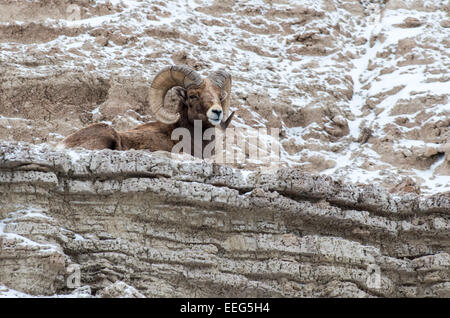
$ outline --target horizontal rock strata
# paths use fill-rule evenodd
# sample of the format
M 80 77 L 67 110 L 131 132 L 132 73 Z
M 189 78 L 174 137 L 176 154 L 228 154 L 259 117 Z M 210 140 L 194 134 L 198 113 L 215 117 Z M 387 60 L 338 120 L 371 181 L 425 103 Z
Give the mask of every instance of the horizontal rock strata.
M 450 199 L 449 195 L 419 196 L 415 194 L 394 195 L 379 187 L 343 184 L 328 177 L 285 168 L 269 172 L 256 171 L 251 173 L 201 161 L 189 161 L 171 158 L 169 154 L 138 151 L 59 151 L 45 145 L 38 146 L 14 142 L 1 142 L 0 150 L 0 285 L 31 295 L 68 295 L 81 286 L 91 296 L 130 297 L 444 297 L 450 297 Z

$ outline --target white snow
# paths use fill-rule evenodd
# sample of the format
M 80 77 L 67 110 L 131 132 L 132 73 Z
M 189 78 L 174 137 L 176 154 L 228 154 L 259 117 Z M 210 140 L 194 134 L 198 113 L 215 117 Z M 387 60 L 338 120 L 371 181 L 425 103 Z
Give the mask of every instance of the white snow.
M 37 209 L 33 207 L 27 207 L 25 208 L 20 208 L 17 210 L 8 214 L 8 217 L 0 220 L 0 236 L 7 240 L 11 240 L 16 242 L 16 244 L 24 246 L 35 247 L 43 253 L 52 253 L 60 250 L 60 247 L 55 245 L 49 244 L 42 244 L 34 241 L 28 238 L 18 234 L 5 231 L 7 225 L 16 223 L 22 219 L 31 217 L 38 218 L 51 219 L 42 213 L 42 210 Z
M 101 76 L 109 77 L 115 72 L 107 69 L 112 65 L 117 66 L 120 74 L 133 76 L 136 72 L 150 80 L 162 64 L 172 63 L 171 54 L 184 49 L 201 61 L 206 61 L 211 69 L 226 67 L 236 79 L 232 94 L 245 96 L 257 91 L 269 95 L 273 103 L 286 91 L 298 93 L 303 85 L 325 87 L 330 90 L 345 89 L 346 85 L 341 80 L 332 85 L 326 82 L 332 74 L 348 74 L 353 82 L 353 98 L 347 102 L 339 102 L 336 106 L 345 113 L 354 115 L 347 120 L 351 134 L 333 144 L 341 150 L 337 152 L 323 145 L 323 140 L 303 138 L 308 134 L 322 131 L 322 127 L 314 122 L 305 127 L 283 127 L 286 137 L 281 142 L 291 139 L 303 150 L 291 155 L 281 146 L 281 163 L 292 167 L 305 165 L 304 159 L 318 155 L 335 161 L 337 166 L 322 172 L 347 180 L 371 182 L 370 178 L 379 178 L 372 172 L 360 168 L 364 161 L 360 156 L 364 154 L 370 162 L 388 167 L 391 173 L 400 175 L 401 169 L 381 161 L 381 157 L 367 144 L 361 145 L 356 142 L 361 133 L 360 128 L 369 127 L 374 130 L 374 136 L 383 136 L 386 125 L 392 125 L 397 117 L 390 114 L 398 101 L 429 95 L 448 95 L 450 91 L 450 81 L 438 81 L 446 74 L 424 75 L 431 69 L 448 70 L 450 63 L 448 48 L 442 44 L 442 40 L 448 37 L 448 32 L 439 26 L 439 22 L 447 16 L 440 10 L 421 11 L 398 9 L 375 13 L 365 18 L 363 25 L 341 7 L 332 12 L 324 11 L 325 2 L 309 0 L 301 1 L 287 0 L 280 3 L 267 3 L 262 0 L 235 2 L 232 13 L 221 15 L 226 26 L 216 25 L 206 26 L 200 21 L 204 19 L 209 21 L 214 18 L 201 10 L 213 4 L 214 0 L 175 0 L 156 5 L 168 15 L 159 15 L 157 20 L 148 19 L 146 15 L 152 13 L 148 1 L 128 1 L 112 0 L 111 5 L 123 7 L 123 11 L 82 20 L 47 20 L 45 24 L 70 27 L 88 26 L 99 27 L 111 25 L 122 26 L 130 29 L 137 42 L 131 46 L 116 45 L 112 40 L 106 47 L 98 47 L 93 51 L 83 48 L 84 43 L 94 44 L 94 37 L 87 34 L 72 37 L 61 36 L 52 41 L 40 44 L 0 43 L 0 58 L 16 62 L 25 76 L 43 76 L 50 70 L 48 66 L 26 67 L 19 63 L 28 50 L 39 52 L 56 47 L 66 50 L 76 47 L 85 57 L 72 54 L 73 59 L 65 62 L 65 69 L 82 70 L 90 62 Z M 342 30 L 367 40 L 364 45 L 355 45 L 353 39 L 334 37 L 340 52 L 322 56 L 301 55 L 298 61 L 290 60 L 288 51 L 294 44 L 290 43 L 292 36 L 279 35 L 268 32 L 250 33 L 239 27 L 240 24 L 263 29 L 264 24 L 278 29 L 281 23 L 291 23 L 295 35 L 321 27 L 332 31 L 334 25 L 339 24 Z M 298 5 L 324 13 L 325 18 L 312 20 L 305 23 L 295 23 L 298 17 L 276 17 L 267 20 L 263 15 L 271 9 L 283 11 Z M 404 58 L 395 54 L 399 40 L 413 38 L 418 45 L 411 51 L 420 58 L 425 55 L 434 59 L 433 63 L 425 65 L 415 64 L 404 66 L 397 65 Z M 318 90 L 315 95 L 306 92 L 286 97 L 295 110 L 314 105 L 329 93 Z M 388 96 L 376 106 L 379 112 L 364 110 L 366 101 L 379 94 L 401 85 L 405 87 L 398 92 Z M 425 121 L 429 123 L 448 118 L 450 111 L 450 103 L 440 105 L 436 104 L 425 110 L 434 116 Z M 176 30 L 180 36 L 161 41 L 145 35 L 151 29 Z M 425 22 L 423 26 L 405 29 L 398 26 L 408 17 L 415 17 Z M 419 146 L 420 141 L 411 141 L 401 138 L 395 142 L 394 150 Z M 337 62 L 337 53 L 352 52 L 356 57 L 347 65 Z M 143 66 L 143 62 L 150 54 L 161 52 L 157 65 Z M 66 150 L 74 165 L 84 157 L 83 151 Z M 253 128 L 266 127 L 268 120 L 255 112 Z M 432 36 L 435 40 L 435 49 L 421 47 L 422 39 Z M 363 1 L 362 6 L 367 10 L 377 11 L 380 3 Z M 201 45 L 194 45 L 185 38 L 184 34 L 195 34 L 200 40 Z M 258 9 L 263 14 L 254 16 L 237 13 L 245 9 Z M 259 48 L 271 56 L 263 56 L 245 48 L 245 44 Z M 236 98 L 237 103 L 233 109 L 240 107 L 251 109 L 250 105 L 243 99 Z M 249 125 L 237 116 L 233 124 L 244 129 Z M 440 6 L 441 2 L 435 0 L 424 3 L 425 8 Z M 395 71 L 380 76 L 380 70 L 394 65 Z M 414 121 L 419 112 L 401 115 Z M 384 58 L 378 58 L 378 54 L 389 50 L 393 53 Z M 432 187 L 424 193 L 440 192 L 440 187 Z M 100 112 L 100 105 L 90 112 L 97 116 Z M 367 69 L 370 63 L 381 64 L 372 70 Z M 423 143 L 428 147 L 441 147 L 436 143 Z M 413 129 L 400 126 L 399 130 L 404 133 Z M 373 36 L 379 36 L 372 47 L 370 41 Z M 128 118 L 136 124 L 143 122 L 132 117 Z M 106 4 L 108 0 L 98 0 L 97 5 Z M 412 176 L 421 177 L 419 172 L 411 171 Z M 255 22 L 255 18 L 262 18 L 263 24 Z M 279 117 L 274 109 L 272 115 Z M 202 75 L 206 75 L 208 71 L 201 71 Z M 404 3 L 410 6 L 412 0 Z M 102 121 L 112 125 L 111 121 Z

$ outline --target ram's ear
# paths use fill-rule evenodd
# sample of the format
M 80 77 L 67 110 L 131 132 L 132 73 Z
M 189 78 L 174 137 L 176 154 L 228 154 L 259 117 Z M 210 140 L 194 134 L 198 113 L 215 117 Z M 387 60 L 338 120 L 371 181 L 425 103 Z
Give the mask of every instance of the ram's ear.
M 183 104 L 187 106 L 187 90 L 185 88 L 179 87 L 175 87 L 174 89 L 177 97 L 178 97 Z

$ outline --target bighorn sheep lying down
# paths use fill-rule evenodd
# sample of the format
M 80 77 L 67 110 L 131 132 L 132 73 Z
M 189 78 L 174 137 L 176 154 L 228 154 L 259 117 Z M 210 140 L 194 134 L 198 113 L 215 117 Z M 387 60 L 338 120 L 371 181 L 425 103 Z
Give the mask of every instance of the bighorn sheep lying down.
M 84 128 L 65 138 L 62 146 L 69 147 L 82 147 L 88 149 L 111 149 L 115 150 L 144 149 L 155 151 L 159 150 L 170 151 L 177 142 L 170 137 L 175 128 L 186 128 L 194 137 L 194 121 L 200 120 L 202 125 L 202 136 L 206 129 L 218 126 L 225 130 L 231 122 L 234 112 L 224 121 L 224 117 L 227 113 L 230 105 L 231 78 L 230 74 L 222 70 L 213 72 L 208 78 L 202 79 L 200 75 L 188 66 L 180 65 L 174 65 L 163 69 L 155 77 L 150 87 L 149 98 L 150 110 L 158 122 L 143 124 L 131 130 L 119 132 L 108 125 L 103 123 L 96 123 Z M 167 111 L 164 102 L 165 95 L 172 87 L 176 87 L 176 93 L 179 98 L 178 112 L 174 114 Z M 204 149 L 210 141 L 203 142 L 194 145 L 194 138 L 192 138 L 191 155 L 194 155 L 195 146 Z

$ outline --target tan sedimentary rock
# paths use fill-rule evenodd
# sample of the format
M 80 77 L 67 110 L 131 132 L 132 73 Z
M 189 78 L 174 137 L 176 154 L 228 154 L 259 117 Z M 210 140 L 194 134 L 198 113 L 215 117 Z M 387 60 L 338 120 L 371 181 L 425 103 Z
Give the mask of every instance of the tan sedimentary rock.
M 0 283 L 12 289 L 34 295 L 70 294 L 73 290 L 68 284 L 79 269 L 80 286 L 89 286 L 92 296 L 113 297 L 176 297 L 201 297 L 262 296 L 305 297 L 440 296 L 449 294 L 450 197 L 443 195 L 427 197 L 412 194 L 394 195 L 380 187 L 343 184 L 328 177 L 311 174 L 293 169 L 280 169 L 272 173 L 254 172 L 247 175 L 238 170 L 203 162 L 181 161 L 164 153 L 101 151 L 96 152 L 78 151 L 60 152 L 49 147 L 3 142 L 0 146 L 0 217 L 1 224 Z
M 333 0 L 307 1 L 297 0 L 249 1 L 112 1 L 94 1 L 0 0 L 0 296 L 48 295 L 65 297 L 216 296 L 330 296 L 449 297 L 449 221 L 450 157 L 449 70 L 448 0 L 391 0 L 387 1 Z M 154 120 L 147 104 L 149 83 L 161 68 L 174 63 L 187 64 L 205 77 L 211 69 L 225 68 L 234 76 L 230 102 L 236 114 L 233 124 L 240 128 L 280 128 L 281 170 L 270 172 L 260 164 L 246 161 L 232 167 L 251 169 L 252 173 L 206 163 L 191 163 L 162 154 L 139 152 L 61 152 L 49 147 L 80 128 L 103 120 L 119 131 Z M 176 95 L 169 92 L 165 103 L 177 107 Z M 376 288 L 378 267 L 381 274 L 381 288 Z M 249 132 L 238 133 L 241 141 Z M 328 173 L 331 178 L 316 173 Z

